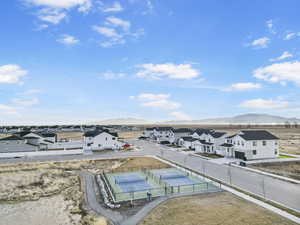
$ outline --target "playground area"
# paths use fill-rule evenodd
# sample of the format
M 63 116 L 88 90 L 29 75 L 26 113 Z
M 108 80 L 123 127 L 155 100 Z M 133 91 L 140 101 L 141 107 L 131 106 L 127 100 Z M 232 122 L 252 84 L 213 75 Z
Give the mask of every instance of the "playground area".
M 146 199 L 150 200 L 156 197 L 174 194 L 185 193 L 204 192 L 206 191 L 219 190 L 220 188 L 210 182 L 204 180 L 188 171 L 184 171 L 174 168 L 163 168 L 165 169 L 142 170 L 130 172 L 116 173 L 108 173 L 104 174 L 104 178 L 107 182 L 109 188 L 113 199 L 115 203 L 141 199 Z

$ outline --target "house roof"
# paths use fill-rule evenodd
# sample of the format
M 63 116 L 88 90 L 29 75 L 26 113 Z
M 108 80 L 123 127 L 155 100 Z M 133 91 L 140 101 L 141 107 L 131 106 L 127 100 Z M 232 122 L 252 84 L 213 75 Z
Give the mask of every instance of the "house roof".
M 207 134 L 211 132 L 213 130 L 207 129 L 199 128 L 194 131 L 194 132 L 198 134 L 199 136 L 203 134 L 203 133 Z
M 156 127 L 158 128 L 154 128 L 158 131 L 167 131 L 171 130 L 172 132 L 173 128 L 171 127 Z
M 204 140 L 199 140 L 201 144 L 206 145 L 213 145 L 213 143 L 207 142 Z
M 83 136 L 88 137 L 93 137 L 97 136 L 102 133 L 105 132 L 113 136 L 118 137 L 118 133 L 114 132 L 110 132 L 107 130 L 95 130 L 93 131 L 89 131 L 85 132 Z
M 24 139 L 16 135 L 10 135 L 12 136 L 5 137 L 0 139 L 0 141 L 4 141 L 17 140 L 24 140 Z
M 48 132 L 44 132 L 39 134 L 42 135 L 44 137 L 56 137 L 57 134 L 56 133 Z
M 226 147 L 233 147 L 233 145 L 228 143 L 225 143 L 219 146 Z
M 244 130 L 237 134 L 245 140 L 277 140 L 280 139 L 269 132 L 264 130 Z
M 233 134 L 235 135 L 227 136 L 226 139 L 230 139 L 236 136 L 238 134 Z
M 226 132 L 211 132 L 209 133 L 212 137 L 216 138 L 219 138 L 226 134 Z
M 24 137 L 24 139 L 40 139 L 37 137 L 30 136 L 28 137 Z
M 179 129 L 174 129 L 173 132 L 176 133 L 188 133 L 192 132 L 192 130 L 188 128 L 177 128 Z
M 185 137 L 180 137 L 185 141 L 194 142 L 195 141 L 199 141 L 199 139 L 191 137 L 192 136 L 183 136 Z

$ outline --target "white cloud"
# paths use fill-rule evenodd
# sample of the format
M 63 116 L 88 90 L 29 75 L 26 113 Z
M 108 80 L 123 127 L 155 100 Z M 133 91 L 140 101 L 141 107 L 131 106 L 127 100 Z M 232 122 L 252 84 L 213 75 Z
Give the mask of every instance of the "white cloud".
M 105 12 L 119 12 L 124 10 L 119 2 L 115 2 L 111 5 L 113 6 L 107 7 L 102 8 L 102 11 Z
M 269 42 L 270 44 L 270 39 L 266 37 L 262 37 L 262 38 L 257 39 L 252 42 L 251 44 L 253 47 L 264 48 L 268 47 Z
M 281 109 L 286 108 L 289 106 L 289 102 L 285 101 L 278 101 L 270 99 L 265 99 L 259 98 L 257 99 L 249 100 L 245 101 L 239 105 L 241 106 L 241 107 L 253 109 Z
M 177 111 L 173 111 L 175 112 L 171 112 L 170 115 L 174 117 L 178 120 L 191 120 L 192 118 L 190 116 L 183 112 Z
M 300 85 L 300 63 L 299 61 L 295 61 L 293 62 L 286 62 L 273 64 L 269 66 L 263 67 L 261 67 L 257 69 L 253 72 L 254 77 L 270 82 L 274 83 L 278 83 L 284 84 L 288 81 L 293 82 L 299 85 Z
M 262 87 L 261 84 L 257 83 L 246 82 L 244 83 L 237 83 L 233 84 L 229 87 L 224 89 L 224 91 L 245 91 L 254 89 L 258 89 Z
M 157 94 L 147 93 L 143 93 L 135 97 L 137 99 L 143 101 L 156 101 L 168 99 L 170 96 L 170 94 Z
M 289 40 L 294 38 L 298 35 L 295 33 L 289 33 L 285 36 L 284 40 Z
M 79 43 L 80 41 L 73 36 L 65 34 L 64 33 L 61 38 L 57 39 L 57 42 L 67 45 L 73 45 Z
M 0 114 L 14 114 L 12 115 L 18 114 L 18 109 L 17 107 L 1 104 L 0 105 Z
M 274 29 L 274 22 L 271 18 L 271 20 L 266 21 L 266 25 L 268 29 L 271 34 L 276 34 L 276 31 Z
M 142 103 L 141 105 L 145 107 L 158 108 L 166 110 L 173 110 L 181 107 L 181 104 L 176 102 L 171 101 L 164 99 L 161 100 L 153 101 Z
M 157 94 L 147 93 L 143 93 L 137 96 L 130 96 L 131 99 L 135 99 L 141 101 L 141 106 L 146 107 L 157 108 L 165 110 L 173 110 L 181 107 L 181 104 L 177 102 L 171 101 L 169 100 L 170 96 L 170 94 Z
M 180 64 L 167 63 L 163 64 L 145 64 L 139 65 L 136 67 L 141 68 L 137 73 L 137 77 L 149 79 L 159 79 L 165 77 L 172 79 L 190 79 L 198 77 L 201 73 L 201 72 L 193 68 L 191 64 Z
M 117 31 L 113 28 L 104 27 L 100 26 L 93 26 L 92 28 L 99 33 L 107 37 L 116 39 L 120 39 L 122 36 L 116 32 Z
M 22 93 L 20 94 L 22 95 L 31 95 L 38 94 L 42 93 L 42 90 L 38 89 L 31 89 L 26 91 Z
M 66 18 L 67 16 L 68 11 L 72 8 L 77 8 L 79 12 L 87 12 L 91 9 L 92 5 L 92 1 L 90 0 L 22 0 L 32 6 L 38 7 L 39 9 L 37 12 L 37 17 L 41 20 L 50 23 L 55 24 L 59 24 L 62 20 Z
M 117 27 L 119 26 L 120 27 L 125 31 L 128 31 L 130 29 L 131 23 L 128 21 L 112 16 L 108 17 L 107 16 L 105 24 L 107 25 L 111 25 Z
M 50 26 L 47 24 L 41 24 L 37 26 L 35 30 L 38 31 L 40 31 L 48 28 Z
M 89 0 L 26 0 L 24 1 L 28 3 L 37 6 L 42 6 L 46 7 L 55 8 L 69 9 L 75 7 L 79 7 L 79 10 L 88 9 L 91 7 L 91 1 Z
M 28 107 L 38 104 L 39 104 L 39 99 L 36 97 L 34 97 L 29 99 L 25 99 L 15 98 L 11 100 L 16 104 L 21 106 Z
M 27 75 L 28 72 L 27 71 L 22 69 L 19 65 L 11 64 L 6 65 L 0 66 L 0 83 L 21 83 L 21 78 L 26 75 Z
M 63 11 L 59 9 L 46 8 L 42 8 L 44 9 L 39 10 L 37 15 L 40 20 L 54 24 L 58 24 L 59 23 L 64 19 L 65 19 L 67 15 L 66 12 Z
M 126 74 L 122 73 L 120 73 L 106 72 L 102 74 L 99 76 L 105 79 L 118 79 L 122 78 L 126 76 Z
M 279 61 L 285 59 L 293 57 L 293 55 L 287 51 L 284 51 L 280 56 L 276 58 L 270 59 L 271 62 L 275 61 Z

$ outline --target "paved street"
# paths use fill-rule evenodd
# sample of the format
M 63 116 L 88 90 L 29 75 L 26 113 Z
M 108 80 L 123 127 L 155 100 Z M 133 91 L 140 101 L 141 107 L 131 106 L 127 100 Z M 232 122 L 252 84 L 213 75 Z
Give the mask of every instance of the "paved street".
M 157 155 L 168 160 L 170 160 L 182 165 L 220 180 L 228 184 L 231 184 L 239 188 L 284 205 L 300 212 L 300 185 L 281 180 L 260 174 L 234 167 L 213 163 L 195 156 L 180 152 L 175 149 L 171 150 L 167 147 L 159 145 L 155 143 L 143 141 L 131 140 L 129 142 L 141 147 L 142 150 L 129 152 L 109 152 L 100 154 L 88 155 L 61 156 L 57 156 L 22 159 L 10 159 L 0 160 L 0 163 L 30 161 L 28 162 L 37 161 L 58 161 L 76 159 L 95 159 L 116 158 L 134 156 L 153 155 Z

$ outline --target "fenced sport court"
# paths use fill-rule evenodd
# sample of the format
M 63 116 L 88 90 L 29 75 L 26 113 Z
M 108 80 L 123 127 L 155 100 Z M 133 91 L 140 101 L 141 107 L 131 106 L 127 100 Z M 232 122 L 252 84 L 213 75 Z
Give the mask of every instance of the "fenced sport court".
M 144 169 L 139 171 L 122 173 L 107 173 L 103 174 L 105 180 L 111 192 L 114 202 L 121 202 L 125 201 L 149 198 L 149 196 L 156 197 L 178 193 L 183 193 L 202 192 L 215 190 L 219 190 L 220 188 L 194 175 L 189 172 L 185 172 L 175 168 L 167 168 L 163 169 L 158 169 L 148 170 Z

